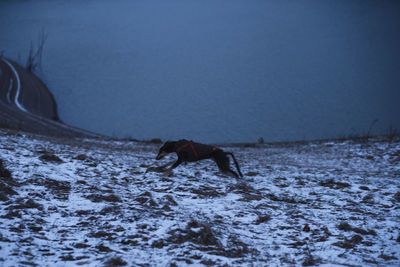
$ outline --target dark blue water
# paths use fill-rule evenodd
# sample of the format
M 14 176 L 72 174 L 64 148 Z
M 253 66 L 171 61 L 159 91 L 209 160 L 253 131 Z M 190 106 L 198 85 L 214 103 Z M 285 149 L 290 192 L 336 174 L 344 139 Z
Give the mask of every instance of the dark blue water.
M 373 120 L 379 119 L 370 132 L 374 134 L 387 133 L 390 127 L 400 130 L 400 1 L 308 0 L 293 1 L 285 0 L 163 0 L 145 1 L 40 0 L 36 1 L 0 1 L 0 48 L 6 56 L 24 63 L 29 50 L 30 41 L 36 44 L 41 29 L 47 34 L 40 75 L 52 90 L 58 102 L 60 117 L 67 123 L 99 133 L 119 137 L 176 139 L 182 137 L 205 142 L 242 142 L 255 141 L 261 136 L 266 141 L 295 140 L 341 137 L 367 133 Z

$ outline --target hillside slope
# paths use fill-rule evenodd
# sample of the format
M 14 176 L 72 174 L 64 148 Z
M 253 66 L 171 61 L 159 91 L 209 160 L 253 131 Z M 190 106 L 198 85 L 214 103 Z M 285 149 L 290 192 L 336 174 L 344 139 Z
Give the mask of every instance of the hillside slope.
M 98 266 L 173 266 L 185 264 L 263 266 L 335 264 L 350 266 L 386 265 L 399 266 L 400 259 L 400 139 L 374 138 L 368 142 L 340 141 L 262 145 L 251 147 L 222 147 L 233 152 L 240 163 L 244 177 L 241 181 L 220 174 L 212 160 L 179 166 L 171 175 L 148 171 L 150 167 L 160 163 L 154 160 L 159 145 L 124 141 L 92 139 L 59 139 L 0 130 L 0 266 L 58 266 L 71 265 Z
M 52 94 L 45 84 L 34 74 L 13 61 L 0 56 L 0 127 L 25 131 L 47 135 L 56 136 L 61 136 L 78 137 L 89 136 L 94 137 L 98 135 L 65 124 L 60 121 L 57 111 L 57 104 Z

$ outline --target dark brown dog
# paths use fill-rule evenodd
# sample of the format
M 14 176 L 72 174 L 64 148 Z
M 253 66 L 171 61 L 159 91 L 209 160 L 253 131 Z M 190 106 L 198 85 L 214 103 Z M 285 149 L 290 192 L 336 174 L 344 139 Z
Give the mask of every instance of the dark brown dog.
M 243 177 L 238 164 L 232 152 L 225 152 L 222 150 L 213 146 L 197 143 L 183 139 L 178 141 L 169 141 L 164 144 L 160 149 L 156 159 L 159 160 L 166 156 L 167 154 L 175 152 L 177 153 L 178 159 L 167 171 L 174 169 L 182 163 L 198 161 L 204 159 L 213 159 L 216 163 L 220 171 L 224 173 L 230 174 L 237 178 Z M 230 168 L 230 164 L 229 157 L 226 155 L 231 155 L 233 159 L 237 169 L 239 175 L 234 171 Z

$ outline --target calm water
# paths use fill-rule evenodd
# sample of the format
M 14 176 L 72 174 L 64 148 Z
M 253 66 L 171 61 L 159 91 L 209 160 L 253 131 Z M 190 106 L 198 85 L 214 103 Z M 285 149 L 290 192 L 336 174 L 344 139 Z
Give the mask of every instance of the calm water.
M 168 0 L 146 1 L 119 0 L 115 1 L 97 0 L 39 0 L 35 1 L 0 1 L 0 48 L 6 56 L 25 63 L 31 41 L 36 44 L 41 29 L 47 34 L 40 77 L 47 83 L 57 99 L 60 117 L 67 123 L 102 134 L 121 137 L 174 139 L 183 137 L 205 142 L 236 142 L 255 141 L 261 136 L 267 141 L 313 139 L 339 137 L 356 134 L 366 134 L 374 119 L 379 120 L 372 129 L 372 134 L 387 133 L 389 126 L 400 130 L 400 1 L 308 0 L 295 1 L 283 0 Z

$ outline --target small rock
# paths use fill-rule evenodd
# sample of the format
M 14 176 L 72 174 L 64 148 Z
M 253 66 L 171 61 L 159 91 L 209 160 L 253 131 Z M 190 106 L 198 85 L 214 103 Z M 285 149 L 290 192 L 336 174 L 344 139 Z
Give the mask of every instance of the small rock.
M 91 246 L 83 243 L 78 243 L 73 246 L 76 248 L 86 248 Z
M 360 235 L 354 235 L 350 240 L 351 242 L 355 244 L 359 244 L 363 239 Z
M 64 255 L 60 256 L 60 259 L 64 261 L 73 261 L 75 260 L 73 256 L 70 254 L 66 254 L 68 255 Z
M 43 205 L 40 204 L 31 199 L 27 199 L 29 200 L 25 201 L 24 206 L 26 208 L 35 208 L 39 210 L 42 210 L 43 209 Z
M 396 202 L 400 202 L 400 191 L 396 193 L 393 198 Z
M 59 198 L 65 200 L 66 200 L 69 198 L 69 194 L 71 190 L 71 187 L 70 182 L 66 181 L 60 181 L 48 178 L 44 182 L 44 186 Z
M 5 193 L 0 192 L 0 201 L 6 201 L 10 198 L 6 197 L 8 196 L 4 194 Z
M 102 231 L 97 231 L 99 232 L 94 232 L 89 235 L 90 237 L 99 238 L 103 237 L 107 237 L 113 234 L 108 232 Z
M 83 161 L 87 159 L 88 157 L 84 154 L 79 154 L 79 155 L 73 158 L 74 159 L 75 159 Z
M 0 177 L 6 179 L 11 179 L 11 172 L 5 168 L 2 160 L 0 158 Z
M 100 212 L 101 216 L 102 215 L 117 214 L 118 213 L 122 210 L 121 209 L 120 207 L 116 205 L 111 205 L 113 206 L 107 206 L 103 208 Z
M 393 260 L 397 260 L 398 258 L 394 256 L 388 255 L 381 253 L 381 255 L 379 255 L 379 258 L 381 258 L 387 261 Z
M 351 231 L 353 228 L 346 222 L 342 222 L 336 227 L 340 230 L 347 231 Z
M 162 197 L 162 202 L 163 202 L 172 206 L 177 206 L 178 204 L 171 195 L 166 195 Z
M 162 208 L 163 210 L 168 212 L 171 211 L 172 211 L 172 210 L 168 204 L 165 204 Z
M 244 175 L 251 177 L 252 176 L 256 176 L 260 174 L 258 172 L 254 172 L 250 171 L 251 172 L 248 172 Z
M 216 262 L 210 259 L 203 259 L 200 263 L 205 265 L 208 266 L 212 266 L 216 265 Z
M 319 185 L 333 189 L 341 189 L 349 187 L 351 187 L 352 186 L 348 183 L 344 182 L 337 182 L 333 179 L 329 179 L 325 181 L 320 181 Z
M 98 202 L 106 201 L 111 202 L 121 202 L 121 199 L 117 196 L 113 194 L 101 195 L 103 194 L 92 194 L 85 196 L 88 199 L 92 201 L 97 203 Z
M 163 248 L 165 245 L 166 247 L 166 245 L 162 239 L 158 240 L 153 241 L 152 245 L 151 243 L 151 247 L 156 248 Z
M 142 205 L 148 207 L 156 207 L 157 205 L 157 204 L 153 198 L 152 199 L 152 194 L 149 192 L 147 191 L 141 194 L 137 197 L 134 200 L 138 202 Z
M 95 248 L 102 252 L 110 252 L 113 250 L 108 247 L 102 244 L 100 244 L 95 247 Z
M 30 229 L 34 232 L 38 232 L 42 230 L 44 228 L 42 226 L 32 225 L 28 227 L 30 228 L 28 229 Z
M 267 214 L 265 215 L 259 215 L 257 221 L 256 220 L 255 224 L 258 225 L 265 222 L 269 221 L 271 218 L 271 216 Z
M 42 159 L 40 160 L 50 162 L 57 163 L 63 163 L 63 160 L 62 160 L 57 156 L 53 154 L 45 154 L 39 157 L 39 159 Z
M 310 232 L 311 230 L 309 225 L 307 224 L 305 224 L 304 228 L 303 226 L 303 231 L 306 232 Z
M 191 242 L 202 245 L 206 245 L 208 246 L 213 245 L 220 246 L 220 243 L 209 225 L 205 223 L 201 223 L 194 220 L 191 220 L 187 225 L 185 229 L 176 229 L 167 233 L 170 235 L 167 241 L 172 243 L 181 244 L 185 242 Z
M 5 215 L 1 216 L 1 218 L 12 219 L 16 218 L 20 218 L 22 217 L 20 212 L 16 210 L 11 210 Z
M 340 241 L 335 243 L 332 244 L 334 245 L 343 248 L 347 249 L 351 249 L 353 248 L 360 243 L 363 239 L 362 237 L 358 235 L 354 235 L 351 239 L 344 238 L 346 239 L 344 241 Z
M 302 266 L 316 266 L 320 261 L 319 259 L 314 257 L 314 256 L 309 253 L 308 252 L 302 264 Z
M 110 258 L 105 261 L 104 264 L 105 267 L 119 266 L 123 266 L 127 265 L 127 261 L 126 263 L 121 257 L 116 256 L 111 258 Z

